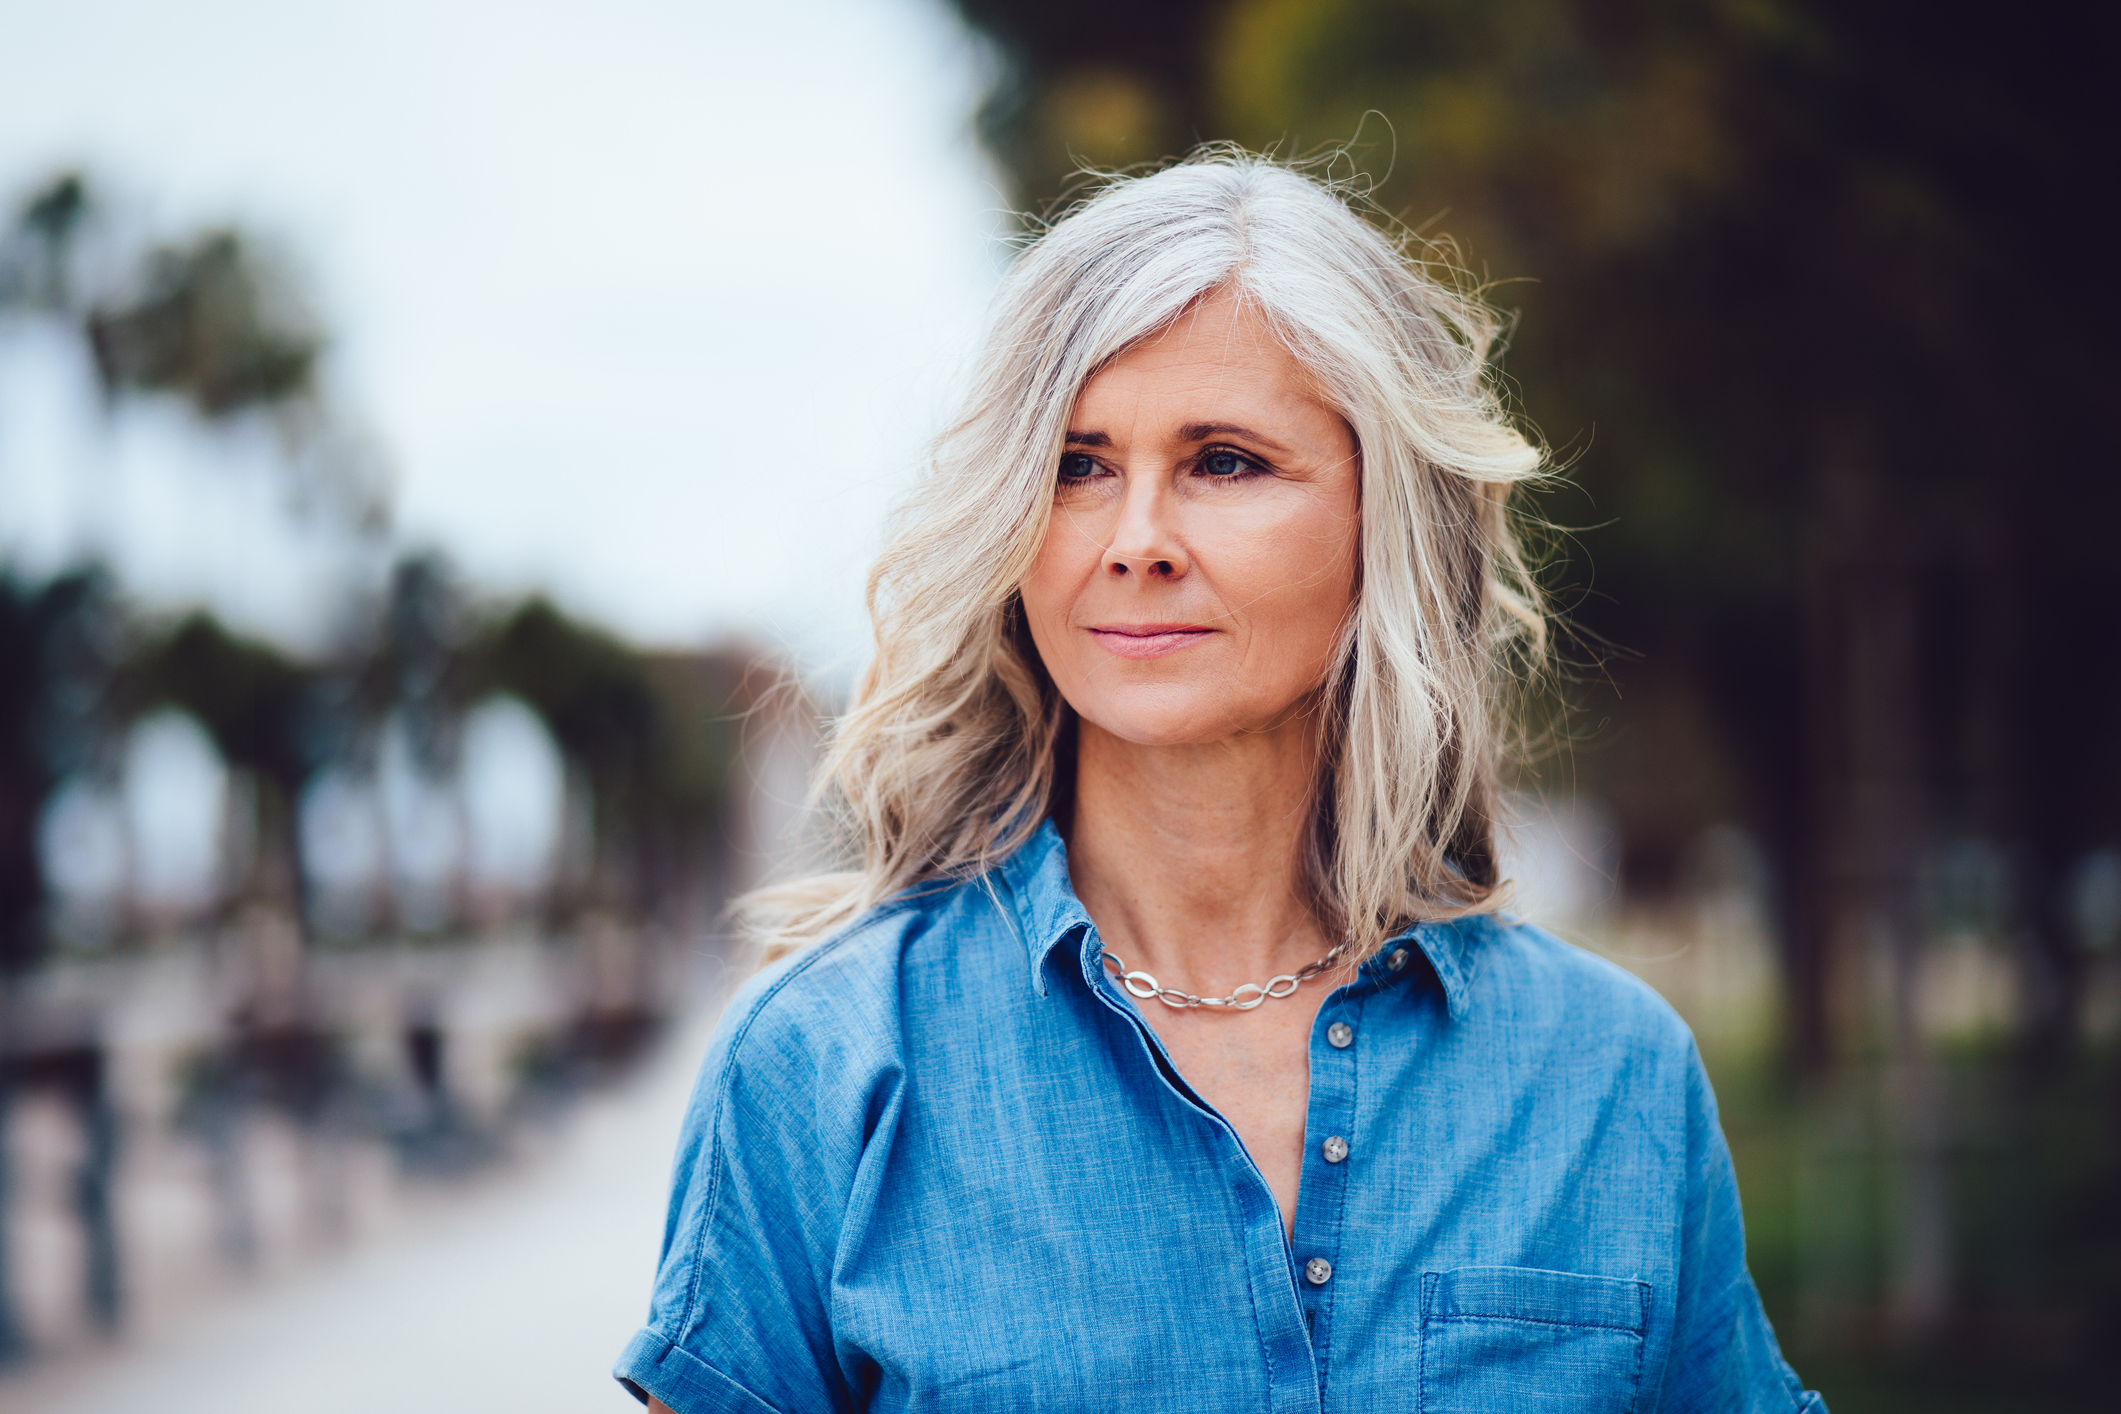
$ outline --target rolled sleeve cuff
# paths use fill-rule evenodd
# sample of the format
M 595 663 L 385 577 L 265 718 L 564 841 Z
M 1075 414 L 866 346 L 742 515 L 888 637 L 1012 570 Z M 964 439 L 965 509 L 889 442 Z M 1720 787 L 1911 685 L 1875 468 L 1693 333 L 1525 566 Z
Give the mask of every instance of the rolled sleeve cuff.
M 644 1405 L 651 1394 L 678 1414 L 779 1414 L 770 1405 L 715 1368 L 703 1362 L 648 1328 L 636 1334 L 615 1364 L 613 1376 Z

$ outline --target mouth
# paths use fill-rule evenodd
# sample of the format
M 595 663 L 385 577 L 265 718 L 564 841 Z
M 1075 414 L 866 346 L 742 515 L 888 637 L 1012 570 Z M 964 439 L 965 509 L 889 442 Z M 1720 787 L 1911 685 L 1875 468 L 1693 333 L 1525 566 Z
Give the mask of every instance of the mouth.
M 1193 645 L 1211 636 L 1216 630 L 1188 624 L 1116 624 L 1090 627 L 1088 631 L 1101 646 L 1117 656 L 1136 659 L 1159 658 Z

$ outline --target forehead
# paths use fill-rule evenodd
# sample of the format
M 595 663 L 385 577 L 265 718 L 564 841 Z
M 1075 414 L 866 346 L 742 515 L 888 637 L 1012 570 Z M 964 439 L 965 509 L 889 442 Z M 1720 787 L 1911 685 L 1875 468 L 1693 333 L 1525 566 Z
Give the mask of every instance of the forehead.
M 1117 398 L 1176 396 L 1284 405 L 1289 412 L 1301 407 L 1324 410 L 1316 380 L 1250 303 L 1223 289 L 1200 299 L 1170 324 L 1132 344 L 1101 367 L 1084 386 L 1077 408 L 1087 410 Z

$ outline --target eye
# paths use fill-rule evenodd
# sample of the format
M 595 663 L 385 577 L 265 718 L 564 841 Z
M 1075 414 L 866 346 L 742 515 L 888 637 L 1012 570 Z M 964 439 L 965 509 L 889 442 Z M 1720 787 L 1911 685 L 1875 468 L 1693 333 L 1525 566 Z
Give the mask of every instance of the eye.
M 1240 453 L 1226 448 L 1212 448 L 1202 455 L 1197 465 L 1201 473 L 1212 478 L 1225 479 L 1236 479 L 1263 469 L 1259 463 Z
M 1090 479 L 1103 471 L 1094 458 L 1082 453 L 1069 452 L 1062 455 L 1059 462 L 1059 476 L 1062 481 L 1077 481 Z

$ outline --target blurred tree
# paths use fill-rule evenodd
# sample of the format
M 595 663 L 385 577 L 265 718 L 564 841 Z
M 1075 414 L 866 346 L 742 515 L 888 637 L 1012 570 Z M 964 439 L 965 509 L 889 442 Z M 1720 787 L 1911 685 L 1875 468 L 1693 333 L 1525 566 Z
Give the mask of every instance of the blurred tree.
M 595 898 L 581 901 L 636 917 L 650 917 L 669 903 L 673 892 L 713 863 L 739 743 L 725 717 L 734 682 L 724 682 L 716 661 L 692 655 L 646 655 L 599 630 L 574 622 L 543 598 L 534 598 L 494 624 L 477 650 L 482 685 L 516 694 L 538 711 L 592 788 L 596 847 Z
M 74 238 L 88 214 L 87 188 L 78 173 L 61 173 L 24 205 L 14 239 L 0 243 L 0 309 L 13 302 L 51 310 L 63 310 L 71 305 L 70 271 Z
M 305 724 L 312 686 L 304 669 L 270 646 L 233 634 L 207 613 L 193 613 L 142 645 L 128 667 L 131 709 L 142 714 L 166 703 L 187 710 L 204 725 L 230 768 L 247 773 L 254 787 L 258 846 L 247 878 L 232 882 L 233 901 L 265 901 L 299 919 L 307 916 L 296 809 L 306 778 L 316 763 L 306 749 Z
M 114 786 L 126 732 L 141 715 L 168 704 L 195 715 L 248 789 L 232 799 L 253 802 L 258 849 L 219 902 L 250 915 L 218 936 L 242 976 L 225 1044 L 204 1062 L 195 1088 L 218 1169 L 233 1175 L 241 1105 L 270 1099 L 309 1123 L 321 1121 L 347 1081 L 330 1021 L 306 986 L 304 935 L 314 921 L 297 823 L 305 787 L 326 766 L 373 778 L 387 732 L 401 730 L 428 805 L 453 802 L 469 838 L 458 760 L 465 711 L 488 691 L 512 690 L 540 712 L 593 797 L 591 896 L 562 901 L 600 918 L 565 940 L 615 957 L 624 991 L 583 997 L 582 1034 L 566 1044 L 597 1061 L 628 1053 L 669 1009 L 639 938 L 701 921 L 695 906 L 716 887 L 738 740 L 724 714 L 742 674 L 742 655 L 650 654 L 572 620 L 541 599 L 499 610 L 477 603 L 438 555 L 410 555 L 397 562 L 386 594 L 363 599 L 338 653 L 301 663 L 200 613 L 158 623 L 124 603 L 110 574 L 88 567 L 33 585 L 0 568 L 0 1132 L 15 1089 L 60 1077 L 83 1112 L 88 1158 L 75 1189 L 85 1231 L 86 1289 L 101 1321 L 117 1319 L 119 1286 L 109 1185 L 115 1133 L 96 1040 L 58 1051 L 15 1030 L 17 983 L 48 950 L 46 886 L 38 855 L 38 822 L 56 784 L 82 773 Z M 331 413 L 318 380 L 325 335 L 285 268 L 248 235 L 228 228 L 91 262 L 77 248 L 97 227 L 97 205 L 80 176 L 65 173 L 29 196 L 0 238 L 0 319 L 36 320 L 76 334 L 93 356 L 107 411 L 145 397 L 177 400 L 210 426 L 260 419 L 279 435 L 292 511 L 323 513 L 337 531 L 372 543 L 387 531 L 387 484 L 374 454 Z M 7 1153 L 0 1143 L 0 1365 L 24 1349 L 9 1292 Z M 415 924 L 403 896 L 371 926 L 459 936 L 472 920 L 461 888 L 455 901 Z M 439 1090 L 441 1031 L 423 1020 L 407 1035 L 426 1085 Z M 122 285 L 93 287 L 83 274 L 124 271 Z
M 92 569 L 71 572 L 32 590 L 0 575 L 0 979 L 18 976 L 39 962 L 45 951 L 44 917 L 45 889 L 38 856 L 37 829 L 44 801 L 54 783 L 70 773 L 107 774 L 113 769 L 117 736 L 124 719 L 118 676 L 132 641 L 108 575 Z
M 108 406 L 139 396 L 179 396 L 211 422 L 262 411 L 281 432 L 291 493 L 298 506 L 321 505 L 355 535 L 373 535 L 386 524 L 385 484 L 372 451 L 343 432 L 324 409 L 315 374 L 325 336 L 283 268 L 256 255 L 256 242 L 235 229 L 216 229 L 115 262 L 131 272 L 129 294 L 83 292 L 74 277 L 74 249 L 98 210 L 89 185 L 79 172 L 62 172 L 28 197 L 0 242 L 0 311 L 56 319 L 77 330 L 92 352 Z M 264 647 L 233 640 L 208 619 L 198 617 L 134 661 L 114 652 L 92 661 L 75 653 L 71 679 L 34 653 L 8 658 L 9 698 L 27 702 L 67 696 L 178 702 L 201 715 L 230 761 L 258 773 L 263 838 L 292 841 L 297 729 L 293 670 Z M 0 815 L 34 822 L 55 774 L 16 771 L 5 783 Z M 116 615 L 111 584 L 100 572 L 62 577 L 45 593 L 70 603 L 103 605 L 98 622 Z M 36 877 L 33 840 L 0 819 L 0 879 Z M 106 732 L 106 751 L 127 720 L 123 711 L 69 717 L 63 704 L 44 713 L 47 730 Z M 0 884 L 1 929 L 38 929 L 37 901 L 20 887 Z M 90 665 L 107 676 L 100 682 L 75 681 Z M 63 614 L 51 622 L 60 627 L 85 621 Z
M 649 779 L 657 712 L 641 660 L 615 637 L 575 622 L 542 597 L 530 600 L 493 626 L 479 650 L 483 680 L 526 701 L 544 718 L 563 751 L 591 782 L 599 887 L 631 895 L 621 880 L 637 808 Z M 605 898 L 605 907 L 623 902 L 620 898 Z
M 1341 176 L 1366 168 L 1378 205 L 1427 230 L 1446 226 L 1495 298 L 1520 316 L 1507 367 L 1526 414 L 1569 454 L 1570 483 L 1546 494 L 1544 513 L 1574 526 L 1556 577 L 1586 635 L 1632 651 L 1601 666 L 1612 696 L 1587 683 L 1580 710 L 1615 727 L 1575 768 L 1619 813 L 1629 888 L 1652 895 L 1677 879 L 1690 841 L 1720 814 L 1748 819 L 1777 857 L 1796 1058 L 1816 1067 L 1833 1051 L 1837 954 L 1882 931 L 1903 962 L 1916 946 L 1916 866 L 1931 835 L 1974 831 L 2008 843 L 2020 862 L 2035 1042 L 2071 1036 L 2082 960 L 2060 915 L 2062 873 L 2084 850 L 2121 834 L 2121 746 L 2106 719 L 2121 687 L 2121 624 L 2102 585 L 2121 484 L 2091 416 L 2115 382 L 2112 283 L 2076 277 L 2103 264 L 2084 179 L 2104 164 L 2099 93 L 2114 20 L 2097 9 L 2049 5 L 2000 25 L 1985 11 L 1763 0 L 1705 5 L 1663 0 L 1228 0 L 1137 8 L 1100 24 L 1010 0 L 959 0 L 1011 56 L 988 126 L 1032 211 L 1058 197 L 1072 158 L 1124 163 L 1218 137 L 1295 153 L 1362 135 Z M 1128 74 L 1157 123 L 1119 122 L 1119 100 L 1070 106 L 1104 72 Z
M 369 537 L 387 528 L 389 476 L 381 454 L 329 407 L 317 375 L 327 336 L 289 267 L 254 236 L 232 227 L 211 228 L 184 240 L 131 249 L 103 233 L 101 259 L 77 260 L 77 249 L 103 226 L 93 188 L 79 172 L 62 172 L 24 198 L 12 227 L 0 234 L 0 316 L 12 312 L 54 317 L 79 332 L 91 351 L 107 404 L 152 393 L 180 397 L 210 422 L 263 413 L 280 434 L 289 502 L 300 512 L 320 511 L 342 530 Z M 106 277 L 84 289 L 83 270 Z
M 156 246 L 141 256 L 132 296 L 98 304 L 81 316 L 107 399 L 130 393 L 164 393 L 182 396 L 209 419 L 228 419 L 252 410 L 267 413 L 280 433 L 291 504 L 299 511 L 321 510 L 342 529 L 372 537 L 388 524 L 388 477 L 377 451 L 328 413 L 316 376 L 325 336 L 283 265 L 260 254 L 257 241 L 232 228 L 205 231 L 185 243 Z
M 1201 124 L 1210 96 L 1209 58 L 1213 28 L 1224 6 L 1219 0 L 1172 0 L 1147 5 L 1095 0 L 1063 7 L 1014 0 L 958 0 L 959 9 L 973 24 L 998 40 L 1005 67 L 978 115 L 987 144 L 1016 173 L 1021 194 L 1037 208 L 1057 195 L 1082 161 L 1105 167 L 1143 162 L 1186 149 L 1206 134 Z
M 34 963 L 43 950 L 42 917 L 45 891 L 36 846 L 38 815 L 52 782 L 51 769 L 32 732 L 41 699 L 42 680 L 34 667 L 42 658 L 50 611 L 44 598 L 9 579 L 0 582 L 0 675 L 0 973 L 15 975 Z
M 322 336 L 277 280 L 258 262 L 242 234 L 225 229 L 206 232 L 185 246 L 158 246 L 144 257 L 144 288 L 130 304 L 92 312 L 86 324 L 104 386 L 112 395 L 127 389 L 178 392 L 210 417 L 311 394 Z

